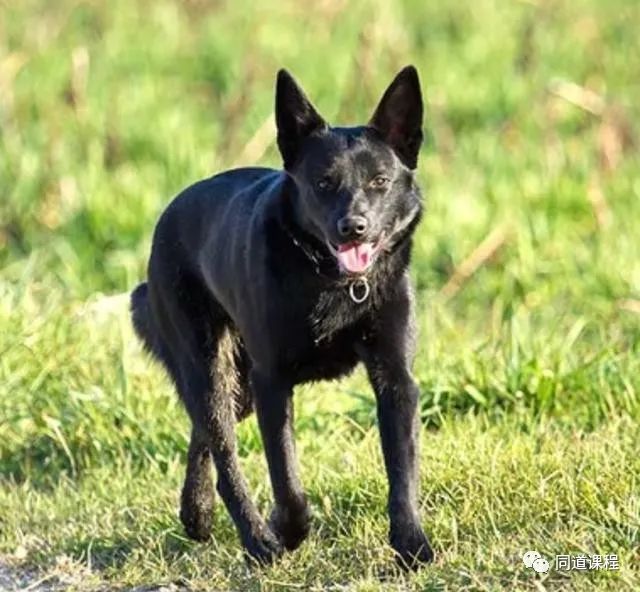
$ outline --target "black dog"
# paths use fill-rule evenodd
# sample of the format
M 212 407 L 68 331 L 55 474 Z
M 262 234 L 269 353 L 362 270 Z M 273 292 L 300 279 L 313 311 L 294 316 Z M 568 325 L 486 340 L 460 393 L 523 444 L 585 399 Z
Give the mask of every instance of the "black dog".
M 417 410 L 419 391 L 411 375 L 415 336 L 410 283 L 407 274 L 413 232 L 421 216 L 421 197 L 414 176 L 422 135 L 423 106 L 417 71 L 411 66 L 402 70 L 386 91 L 368 126 L 341 128 L 328 126 L 285 70 L 278 73 L 276 96 L 277 141 L 286 169 L 246 168 L 228 171 L 190 186 L 169 205 L 156 226 L 146 282 L 132 292 L 132 317 L 137 333 L 170 373 L 192 422 L 186 478 L 182 494 L 181 519 L 189 536 L 202 541 L 210 536 L 214 496 L 210 460 L 217 470 L 217 490 L 232 517 L 247 553 L 265 563 L 287 549 L 295 549 L 309 533 L 310 512 L 298 475 L 292 429 L 292 390 L 297 383 L 342 377 L 363 361 L 376 394 L 381 441 L 389 484 L 390 542 L 402 563 L 413 567 L 434 557 L 419 521 L 417 502 L 418 488 Z M 276 505 L 267 524 L 252 502 L 236 456 L 234 424 L 256 408 Z

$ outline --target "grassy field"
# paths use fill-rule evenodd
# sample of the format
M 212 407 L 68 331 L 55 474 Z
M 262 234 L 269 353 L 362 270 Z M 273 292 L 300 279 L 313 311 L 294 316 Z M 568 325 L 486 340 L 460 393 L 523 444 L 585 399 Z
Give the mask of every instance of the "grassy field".
M 30 585 L 67 582 L 69 589 L 120 589 L 173 581 L 196 590 L 640 590 L 640 135 L 640 4 L 634 0 L 549 0 L 448 3 L 328 0 L 303 6 L 301 2 L 112 1 L 0 2 L 0 564 L 29 575 Z M 421 338 L 415 372 L 422 390 L 422 512 L 438 556 L 435 565 L 415 574 L 396 573 L 386 540 L 385 489 L 372 396 L 361 371 L 346 381 L 299 388 L 296 426 L 303 476 L 315 513 L 314 531 L 303 547 L 271 568 L 253 571 L 245 565 L 231 522 L 221 505 L 215 510 L 215 539 L 206 546 L 187 541 L 176 515 L 189 426 L 165 375 L 141 350 L 128 323 L 126 293 L 144 276 L 153 225 L 163 207 L 183 186 L 229 166 L 258 163 L 279 166 L 271 118 L 275 70 L 284 65 L 296 75 L 328 120 L 345 124 L 366 121 L 392 74 L 408 62 L 419 67 L 426 97 L 428 139 L 418 169 L 429 203 L 416 242 L 413 273 L 418 292 Z M 532 548 L 551 560 L 557 554 L 619 554 L 620 570 L 537 574 L 522 565 L 521 555 Z M 260 509 L 268 512 L 271 494 L 254 417 L 238 428 L 242 458 Z

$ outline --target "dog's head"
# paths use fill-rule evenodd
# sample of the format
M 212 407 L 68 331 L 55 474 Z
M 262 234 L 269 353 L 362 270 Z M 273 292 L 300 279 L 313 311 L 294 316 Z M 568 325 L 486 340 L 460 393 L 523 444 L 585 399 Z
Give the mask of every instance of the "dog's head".
M 408 66 L 399 73 L 385 92 L 369 123 L 359 127 L 331 127 L 322 118 L 288 72 L 281 70 L 278 74 L 276 93 L 276 108 L 277 138 L 285 169 L 296 185 L 295 200 L 296 221 L 307 232 L 323 243 L 336 258 L 341 271 L 351 274 L 363 274 L 372 266 L 380 252 L 389 249 L 412 228 L 421 211 L 420 193 L 415 183 L 414 172 L 422 139 L 423 106 L 418 75 L 414 67 Z

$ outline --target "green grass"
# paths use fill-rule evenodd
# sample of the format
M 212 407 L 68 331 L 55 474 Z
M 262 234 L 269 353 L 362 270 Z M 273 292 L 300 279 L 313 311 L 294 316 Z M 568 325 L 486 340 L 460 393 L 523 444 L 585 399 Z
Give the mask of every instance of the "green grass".
M 116 588 L 176 580 L 197 589 L 627 590 L 640 590 L 640 241 L 639 237 L 640 5 L 632 0 L 444 3 L 329 0 L 309 6 L 291 2 L 93 2 L 0 2 L 0 562 L 35 571 L 41 577 L 71 574 L 75 589 Z M 385 485 L 370 390 L 361 371 L 343 382 L 302 387 L 298 391 L 296 428 L 303 476 L 316 516 L 310 541 L 270 569 L 248 570 L 226 511 L 215 508 L 215 541 L 205 546 L 186 541 L 176 516 L 189 424 L 161 370 L 143 354 L 128 325 L 126 293 L 144 276 L 153 225 L 167 201 L 185 185 L 238 163 L 280 166 L 269 131 L 275 70 L 284 65 L 295 74 L 327 119 L 345 124 L 365 121 L 394 73 L 408 62 L 419 68 L 426 97 L 428 138 L 418 172 L 427 196 L 427 215 L 418 232 L 413 266 L 421 333 L 415 372 L 422 391 L 422 507 L 424 524 L 436 547 L 437 563 L 415 575 L 396 573 L 386 541 Z M 557 554 L 619 554 L 620 571 L 533 574 L 519 559 L 530 548 L 550 558 Z M 270 492 L 255 418 L 238 428 L 242 460 L 261 510 L 269 511 Z M 456 292 L 449 281 L 489 234 L 505 237 Z

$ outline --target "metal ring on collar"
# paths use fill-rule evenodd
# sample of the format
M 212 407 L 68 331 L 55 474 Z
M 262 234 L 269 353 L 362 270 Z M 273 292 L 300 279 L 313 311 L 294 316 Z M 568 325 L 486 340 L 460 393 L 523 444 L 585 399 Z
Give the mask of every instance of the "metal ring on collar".
M 349 285 L 349 294 L 351 298 L 354 302 L 358 304 L 364 302 L 368 297 L 370 293 L 370 287 L 368 281 L 366 277 L 362 277 L 357 279 Z M 356 293 L 356 286 L 362 286 L 364 289 L 363 293 L 360 297 Z

